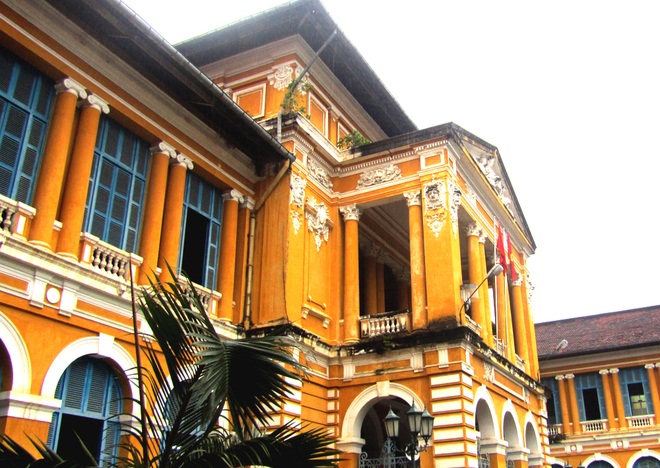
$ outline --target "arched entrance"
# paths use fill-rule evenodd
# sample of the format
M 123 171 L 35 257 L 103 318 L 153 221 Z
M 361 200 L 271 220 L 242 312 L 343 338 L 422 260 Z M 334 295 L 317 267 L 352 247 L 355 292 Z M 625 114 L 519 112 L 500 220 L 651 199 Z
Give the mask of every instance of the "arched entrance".
M 86 356 L 76 360 L 65 370 L 56 387 L 55 397 L 62 401 L 62 408 L 53 414 L 48 437 L 48 445 L 65 459 L 76 460 L 83 464 L 87 463 L 86 458 L 81 458 L 80 440 L 101 466 L 108 466 L 116 457 L 120 431 L 119 418 L 123 403 L 123 397 L 116 372 L 103 359 Z
M 412 407 L 399 397 L 390 397 L 383 399 L 376 400 L 366 414 L 362 425 L 361 436 L 365 441 L 360 458 L 360 467 L 365 468 L 375 466 L 386 466 L 390 468 L 407 467 L 412 466 L 403 453 L 395 451 L 395 447 L 402 448 L 404 444 L 411 440 L 410 430 L 406 416 L 407 411 Z M 400 419 L 399 434 L 398 440 L 388 441 L 384 424 L 384 420 L 391 409 Z

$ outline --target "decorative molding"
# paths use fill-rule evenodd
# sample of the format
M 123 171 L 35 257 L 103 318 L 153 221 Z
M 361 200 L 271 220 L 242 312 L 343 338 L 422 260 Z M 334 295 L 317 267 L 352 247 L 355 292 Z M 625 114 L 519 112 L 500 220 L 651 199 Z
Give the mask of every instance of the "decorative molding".
M 150 148 L 151 155 L 161 153 L 167 154 L 171 158 L 176 158 L 176 152 L 175 148 L 168 144 L 162 141 L 161 141 L 156 144 Z
M 477 194 L 469 184 L 466 184 L 466 192 L 465 197 L 470 205 L 476 207 L 477 203 Z
M 321 167 L 318 163 L 311 158 L 307 157 L 307 167 L 310 175 L 318 182 L 323 186 L 329 190 L 333 190 L 333 184 L 328 175 L 325 169 Z
M 301 208 L 304 206 L 305 192 L 307 181 L 298 175 L 293 173 L 290 179 L 291 194 L 290 195 L 290 204 Z
M 241 204 L 244 200 L 244 196 L 238 191 L 234 189 L 222 193 L 222 198 L 226 201 L 235 201 Z
M 315 212 L 307 211 L 306 216 L 308 230 L 314 234 L 317 252 L 319 252 L 323 242 L 327 242 L 329 234 L 329 227 L 328 220 L 329 222 L 328 210 L 323 202 L 316 203 L 315 198 L 310 196 L 308 199 L 308 206 L 312 208 Z
M 495 379 L 495 375 L 494 368 L 492 364 L 488 362 L 484 362 L 483 364 L 484 368 L 484 379 L 489 382 L 494 383 Z
M 79 83 L 73 79 L 67 77 L 58 82 L 55 86 L 56 93 L 68 92 L 76 95 L 80 99 L 85 99 L 87 96 L 87 92 L 82 84 Z
M 194 166 L 192 160 L 188 157 L 180 153 L 179 153 L 174 160 L 174 163 L 180 165 L 184 166 L 187 170 L 192 170 Z
M 294 69 L 288 64 L 284 64 L 275 69 L 273 74 L 266 76 L 271 86 L 280 91 L 284 90 L 292 83 L 293 79 L 293 75 Z
M 292 209 L 291 212 L 291 218 L 294 231 L 294 234 L 297 235 L 302 224 L 302 215 L 296 210 Z
M 110 108 L 107 102 L 99 97 L 90 93 L 85 100 L 79 102 L 79 105 L 84 108 L 89 107 L 95 108 L 100 112 L 104 114 L 108 114 L 110 112 Z
M 421 190 L 415 190 L 417 191 L 413 191 L 405 192 L 403 194 L 404 198 L 406 198 L 407 205 L 408 207 L 413 206 L 421 206 L 422 202 L 421 201 Z
M 392 163 L 390 165 L 385 167 L 379 167 L 363 172 L 357 184 L 357 189 L 380 184 L 402 178 L 402 173 L 399 167 Z
M 497 158 L 494 154 L 486 153 L 475 156 L 475 161 L 490 184 L 499 197 L 503 204 L 509 209 L 512 201 L 508 193 L 508 191 L 500 174 L 498 173 L 500 169 L 497 166 Z
M 482 232 L 483 232 L 481 228 L 475 223 L 471 223 L 466 227 L 465 231 L 468 237 L 469 236 L 481 236 Z
M 443 227 L 445 222 L 446 213 L 442 212 L 443 213 L 427 214 L 426 217 L 427 225 L 431 230 L 434 234 L 436 238 L 439 237 L 439 234 Z
M 449 183 L 449 190 L 451 194 L 450 205 L 450 215 L 454 234 L 455 238 L 458 234 L 458 210 L 461 204 L 461 192 L 457 185 L 453 181 Z
M 427 212 L 431 210 L 437 210 L 446 207 L 446 194 L 447 188 L 443 182 L 433 180 L 429 183 L 424 185 L 424 198 Z
M 518 287 L 522 286 L 522 279 L 523 278 L 519 277 L 517 279 L 510 282 L 510 285 L 513 287 Z
M 343 217 L 345 221 L 353 220 L 358 222 L 361 215 L 361 213 L 356 204 L 351 204 L 353 205 L 348 205 L 340 207 L 339 210 Z
M 306 319 L 310 315 L 317 318 L 322 321 L 323 328 L 328 328 L 331 320 L 330 316 L 314 308 L 307 306 L 303 306 L 301 312 L 301 316 Z

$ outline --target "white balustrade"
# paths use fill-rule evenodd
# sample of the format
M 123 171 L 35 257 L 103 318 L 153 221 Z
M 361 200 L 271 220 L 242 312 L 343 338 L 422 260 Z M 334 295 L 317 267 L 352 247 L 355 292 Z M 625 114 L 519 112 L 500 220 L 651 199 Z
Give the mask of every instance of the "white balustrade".
M 361 337 L 370 337 L 396 333 L 407 330 L 410 315 L 410 311 L 404 311 L 402 312 L 389 312 L 363 317 L 360 318 Z

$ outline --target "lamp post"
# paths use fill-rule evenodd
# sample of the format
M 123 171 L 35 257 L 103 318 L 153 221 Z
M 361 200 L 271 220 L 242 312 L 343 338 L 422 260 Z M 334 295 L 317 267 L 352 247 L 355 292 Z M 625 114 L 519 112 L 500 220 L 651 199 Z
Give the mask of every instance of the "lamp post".
M 417 408 L 413 399 L 411 408 L 406 413 L 408 423 L 410 430 L 411 441 L 401 449 L 394 448 L 395 451 L 403 452 L 409 459 L 412 467 L 415 467 L 415 459 L 416 455 L 424 451 L 430 446 L 428 442 L 432 433 L 434 417 L 428 413 L 425 407 L 423 411 Z M 391 408 L 384 419 L 388 439 L 396 439 L 399 435 L 399 429 L 400 417 L 395 414 Z M 418 435 L 423 439 L 423 444 L 419 443 Z
M 486 276 L 463 301 L 462 308 L 464 308 L 470 304 L 471 299 L 478 291 L 482 284 L 491 278 L 497 276 L 503 272 L 503 266 L 497 262 L 488 272 Z

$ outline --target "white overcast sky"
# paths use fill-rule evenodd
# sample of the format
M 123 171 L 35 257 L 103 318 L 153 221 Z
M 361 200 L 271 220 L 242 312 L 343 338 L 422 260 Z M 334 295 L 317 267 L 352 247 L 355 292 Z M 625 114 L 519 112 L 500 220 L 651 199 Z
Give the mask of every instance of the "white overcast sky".
M 537 245 L 536 253 L 529 259 L 533 311 L 537 322 L 615 311 L 660 304 L 659 194 L 660 150 L 656 141 L 660 128 L 660 1 L 561 0 L 551 2 L 529 1 L 412 0 L 393 2 L 354 0 L 324 0 L 327 10 L 420 129 L 452 121 L 498 148 Z M 176 43 L 281 4 L 278 0 L 223 1 L 219 0 L 123 0 L 168 41 Z

